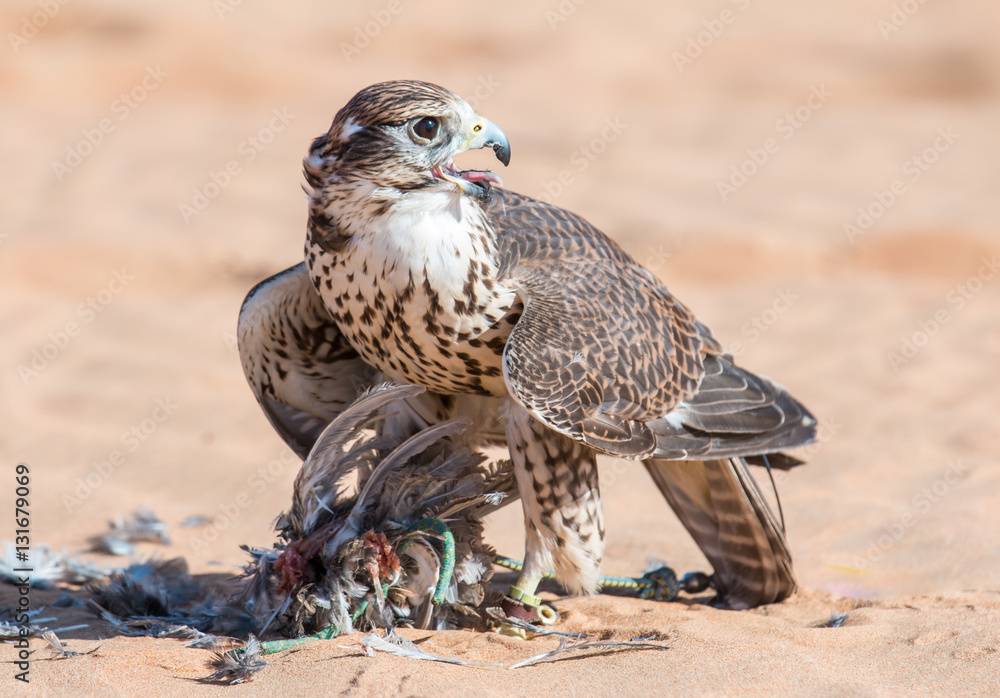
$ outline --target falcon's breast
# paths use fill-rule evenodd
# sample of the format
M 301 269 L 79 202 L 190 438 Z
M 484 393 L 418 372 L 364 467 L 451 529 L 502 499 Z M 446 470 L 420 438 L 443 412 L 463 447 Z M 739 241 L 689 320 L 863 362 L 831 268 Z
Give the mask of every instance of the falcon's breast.
M 351 231 L 335 243 L 314 229 L 306 243 L 306 259 L 315 287 L 346 338 L 364 360 L 395 380 L 423 385 L 436 392 L 507 395 L 501 368 L 504 344 L 519 316 L 516 293 L 499 282 L 496 248 L 480 208 L 467 198 L 443 192 L 423 192 L 383 205 L 369 194 L 338 208 L 338 229 Z

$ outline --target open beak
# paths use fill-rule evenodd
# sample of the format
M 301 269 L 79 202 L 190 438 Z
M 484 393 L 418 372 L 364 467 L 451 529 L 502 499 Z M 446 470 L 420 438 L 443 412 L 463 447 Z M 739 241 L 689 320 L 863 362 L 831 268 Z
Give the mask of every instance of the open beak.
M 468 139 L 456 153 L 488 147 L 492 148 L 498 160 L 507 166 L 510 160 L 510 147 L 508 139 L 502 130 L 487 119 L 479 117 L 472 126 Z M 456 184 L 466 193 L 480 194 L 483 190 L 479 182 L 489 182 L 502 186 L 502 180 L 498 175 L 490 171 L 468 170 L 459 170 L 450 159 L 432 171 L 435 176 Z

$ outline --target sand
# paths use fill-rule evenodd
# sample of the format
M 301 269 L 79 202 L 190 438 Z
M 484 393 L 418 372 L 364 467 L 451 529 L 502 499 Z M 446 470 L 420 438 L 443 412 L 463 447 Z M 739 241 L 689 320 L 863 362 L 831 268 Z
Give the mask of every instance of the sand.
M 34 2 L 7 3 L 0 12 L 6 55 L 1 64 L 0 320 L 4 333 L 0 396 L 0 456 L 7 484 L 0 488 L 0 511 L 13 512 L 15 462 L 32 467 L 31 538 L 110 567 L 123 560 L 83 553 L 110 518 L 147 505 L 171 526 L 171 546 L 140 545 L 140 556 L 185 557 L 196 574 L 232 574 L 243 560 L 239 544 L 270 545 L 272 520 L 287 505 L 297 463 L 265 421 L 245 383 L 235 349 L 235 319 L 244 294 L 258 280 L 300 260 L 305 211 L 300 158 L 355 91 L 378 80 L 412 76 L 449 86 L 507 131 L 514 155 L 503 175 L 507 188 L 554 201 L 589 218 L 657 273 L 749 367 L 786 384 L 821 419 L 821 441 L 804 452 L 809 464 L 778 478 L 801 591 L 783 604 L 742 613 L 616 597 L 560 599 L 565 628 L 615 639 L 656 636 L 670 649 L 574 658 L 513 671 L 504 667 L 557 645 L 468 632 L 408 633 L 434 652 L 503 666 L 470 668 L 358 655 L 358 635 L 279 657 L 248 686 L 227 689 L 197 685 L 207 654 L 176 641 L 122 638 L 80 609 L 55 610 L 60 625 L 91 623 L 63 638 L 81 652 L 106 641 L 94 656 L 32 663 L 30 689 L 0 676 L 4 692 L 79 695 L 254 693 L 525 695 L 753 694 L 808 695 L 1000 695 L 999 490 L 995 437 L 1000 405 L 1000 164 L 1000 46 L 995 39 L 1000 13 L 995 3 L 684 3 L 616 8 L 590 3 L 507 4 L 378 2 L 350 9 L 319 2 L 263 7 L 232 1 L 139 4 L 92 0 L 65 4 L 50 17 Z M 608 533 L 605 572 L 635 575 L 655 558 L 686 572 L 707 564 L 638 466 L 608 458 L 601 464 Z M 489 522 L 488 537 L 506 555 L 522 554 L 520 513 L 511 506 Z M 489 166 L 488 152 L 461 157 L 463 166 Z M 838 612 L 849 614 L 842 628 L 814 627 Z M 209 527 L 182 528 L 192 514 L 210 518 Z M 0 607 L 15 604 L 15 587 L 3 586 Z M 59 593 L 35 591 L 33 604 L 50 604 Z M 14 537 L 7 514 L 0 539 Z

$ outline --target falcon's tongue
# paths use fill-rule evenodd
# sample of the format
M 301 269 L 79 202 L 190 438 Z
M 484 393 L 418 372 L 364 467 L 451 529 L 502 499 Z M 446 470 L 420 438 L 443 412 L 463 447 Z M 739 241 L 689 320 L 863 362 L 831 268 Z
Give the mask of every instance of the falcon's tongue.
M 474 184 L 485 182 L 493 183 L 502 186 L 502 180 L 498 175 L 490 171 L 470 170 L 460 170 L 455 166 L 453 162 L 449 161 L 435 168 L 433 172 L 434 176 L 452 181 L 458 183 L 457 180 L 468 182 Z
M 501 178 L 496 174 L 490 171 L 465 170 L 460 172 L 459 176 L 466 181 L 473 182 L 487 181 L 502 186 L 503 184 Z

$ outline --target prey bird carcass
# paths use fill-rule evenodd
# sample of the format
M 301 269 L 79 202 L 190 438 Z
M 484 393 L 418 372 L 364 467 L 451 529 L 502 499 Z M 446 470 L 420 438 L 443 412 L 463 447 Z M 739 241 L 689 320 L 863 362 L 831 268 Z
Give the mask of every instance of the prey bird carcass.
M 331 629 L 334 635 L 374 627 L 390 630 L 401 625 L 438 629 L 483 625 L 480 609 L 488 600 L 494 550 L 484 542 L 482 518 L 517 493 L 510 466 L 464 447 L 467 419 L 457 418 L 429 426 L 404 403 L 422 394 L 423 387 L 382 385 L 374 387 L 343 411 L 321 434 L 296 478 L 291 508 L 278 519 L 279 544 L 270 550 L 250 550 L 253 560 L 231 605 L 249 609 L 266 630 L 297 637 Z

